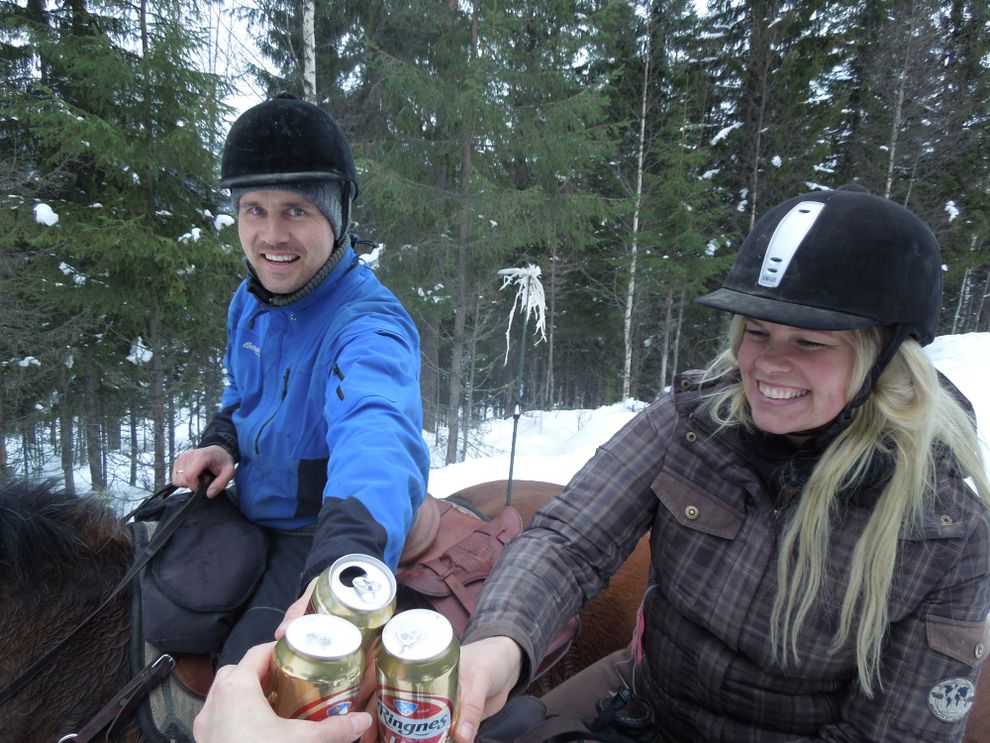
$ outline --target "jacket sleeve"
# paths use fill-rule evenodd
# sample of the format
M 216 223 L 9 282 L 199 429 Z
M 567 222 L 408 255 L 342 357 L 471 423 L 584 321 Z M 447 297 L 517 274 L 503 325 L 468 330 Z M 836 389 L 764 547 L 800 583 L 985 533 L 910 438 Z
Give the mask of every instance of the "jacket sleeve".
M 514 692 L 527 687 L 549 644 L 560 627 L 603 588 L 632 551 L 652 521 L 658 503 L 650 487 L 664 449 L 663 439 L 645 411 L 628 423 L 583 466 L 560 495 L 538 512 L 529 528 L 507 546 L 485 586 L 464 637 L 464 643 L 496 635 L 512 637 L 523 650 L 525 670 Z
M 220 408 L 204 430 L 199 443 L 200 448 L 212 445 L 219 445 L 230 453 L 236 463 L 240 461 L 240 456 L 237 432 L 232 420 L 233 412 L 240 406 L 240 394 L 237 386 L 229 339 L 233 338 L 233 325 L 234 312 L 232 303 L 227 322 L 228 344 L 224 358 L 225 386 L 222 394 Z
M 985 510 L 980 506 L 981 513 L 972 519 L 969 531 L 959 542 L 961 547 L 952 563 L 945 565 L 944 577 L 911 614 L 893 623 L 885 646 L 882 669 L 883 687 L 868 699 L 854 683 L 841 712 L 842 722 L 827 727 L 811 740 L 830 741 L 948 742 L 962 740 L 968 713 L 973 703 L 976 683 L 984 657 L 990 647 L 987 618 L 990 611 L 990 531 Z
M 303 585 L 339 557 L 352 551 L 373 555 L 395 569 L 416 510 L 425 498 L 429 467 L 429 453 L 422 434 L 422 411 L 419 384 L 420 362 L 418 336 L 412 323 L 366 318 L 344 339 L 333 361 L 327 382 L 325 410 L 330 455 L 321 511 L 313 544 L 303 576 Z

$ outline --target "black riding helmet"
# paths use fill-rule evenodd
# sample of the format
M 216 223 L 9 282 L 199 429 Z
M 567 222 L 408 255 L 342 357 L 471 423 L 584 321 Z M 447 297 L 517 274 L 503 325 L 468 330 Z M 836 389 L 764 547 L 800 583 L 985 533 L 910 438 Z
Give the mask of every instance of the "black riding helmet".
M 771 322 L 818 330 L 842 330 L 878 325 L 889 327 L 901 326 L 924 346 L 934 338 L 941 301 L 942 270 L 937 241 L 928 226 L 908 209 L 888 199 L 873 195 L 858 186 L 845 186 L 836 190 L 809 193 L 784 202 L 762 217 L 744 241 L 721 288 L 696 300 L 703 305 Z
M 224 146 L 221 165 L 221 187 L 237 188 L 319 181 L 336 181 L 341 184 L 342 230 L 338 239 L 344 239 L 350 219 L 350 204 L 357 197 L 359 189 L 354 161 L 348 141 L 336 121 L 326 112 L 314 105 L 286 93 L 246 110 L 232 125 Z
M 942 274 L 938 243 L 927 224 L 906 208 L 886 198 L 875 196 L 856 184 L 834 190 L 808 193 L 781 203 L 760 219 L 742 244 L 722 287 L 696 300 L 699 304 L 765 321 L 817 330 L 843 330 L 879 325 L 891 330 L 891 335 L 861 389 L 838 418 L 848 422 L 852 411 L 867 399 L 878 378 L 904 339 L 911 336 L 924 346 L 935 337 L 941 300 Z

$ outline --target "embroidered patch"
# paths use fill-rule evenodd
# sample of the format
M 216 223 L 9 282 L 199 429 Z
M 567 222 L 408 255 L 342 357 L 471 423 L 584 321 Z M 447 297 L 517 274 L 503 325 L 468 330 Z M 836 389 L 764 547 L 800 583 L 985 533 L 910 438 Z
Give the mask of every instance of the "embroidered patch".
M 973 683 L 965 678 L 952 678 L 940 682 L 931 689 L 928 699 L 928 705 L 933 714 L 939 719 L 946 722 L 955 722 L 964 718 L 974 703 L 975 688 Z

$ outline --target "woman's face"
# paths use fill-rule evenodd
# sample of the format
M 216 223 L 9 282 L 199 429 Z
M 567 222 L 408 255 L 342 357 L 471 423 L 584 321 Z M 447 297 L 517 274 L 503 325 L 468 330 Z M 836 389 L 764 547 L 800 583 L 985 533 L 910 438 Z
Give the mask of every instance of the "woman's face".
M 737 354 L 745 394 L 756 426 L 764 432 L 776 434 L 788 434 L 816 428 L 829 422 L 838 415 L 847 402 L 855 358 L 852 330 L 826 331 L 809 330 L 746 318 L 743 338 Z

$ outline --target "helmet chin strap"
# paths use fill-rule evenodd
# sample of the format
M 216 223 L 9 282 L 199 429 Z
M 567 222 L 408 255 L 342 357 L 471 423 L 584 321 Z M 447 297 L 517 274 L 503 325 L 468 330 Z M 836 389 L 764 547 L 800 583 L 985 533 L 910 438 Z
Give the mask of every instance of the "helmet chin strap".
M 861 387 L 835 418 L 819 427 L 791 433 L 791 436 L 809 437 L 809 448 L 822 447 L 830 442 L 851 424 L 855 411 L 868 400 L 878 380 L 902 344 L 910 335 L 908 328 L 904 325 L 896 325 L 889 340 L 866 375 Z

